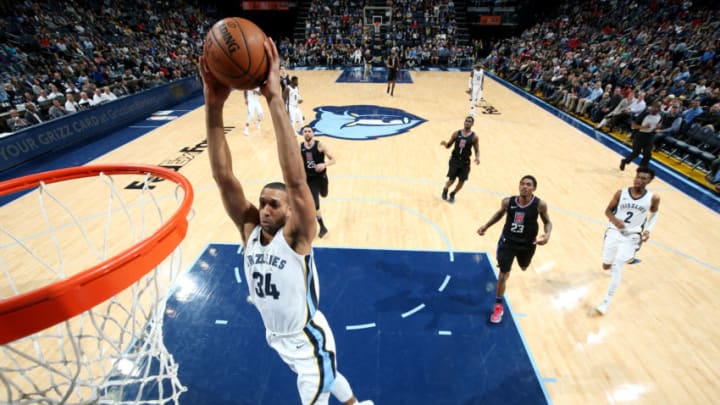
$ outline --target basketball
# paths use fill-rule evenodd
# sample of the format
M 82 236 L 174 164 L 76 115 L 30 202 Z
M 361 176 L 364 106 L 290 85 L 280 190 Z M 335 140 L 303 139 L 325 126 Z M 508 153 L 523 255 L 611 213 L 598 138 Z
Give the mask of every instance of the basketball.
M 264 45 L 266 36 L 262 29 L 250 20 L 237 17 L 230 17 L 219 21 L 213 25 L 206 36 L 203 53 L 209 71 L 224 85 L 241 90 L 249 90 L 260 86 L 266 79 L 269 67 Z

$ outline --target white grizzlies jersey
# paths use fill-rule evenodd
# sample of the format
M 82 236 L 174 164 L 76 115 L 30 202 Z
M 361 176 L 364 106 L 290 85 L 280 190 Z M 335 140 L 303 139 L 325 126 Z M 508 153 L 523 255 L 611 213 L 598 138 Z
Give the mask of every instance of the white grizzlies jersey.
M 626 233 L 641 233 L 642 231 L 652 203 L 653 192 L 647 191 L 639 198 L 635 199 L 630 194 L 629 188 L 621 189 L 621 193 L 618 205 L 614 213 L 615 217 L 622 221 L 626 226 L 621 232 Z M 611 222 L 610 227 L 616 228 Z
M 246 91 L 247 100 L 248 104 L 258 103 L 259 105 L 260 99 L 260 95 L 259 97 L 260 90 L 259 86 L 251 90 Z
M 244 252 L 244 269 L 251 300 L 259 311 L 266 329 L 276 333 L 290 333 L 302 330 L 312 318 L 316 311 L 319 299 L 319 285 L 313 255 L 299 255 L 289 246 L 284 238 L 283 229 L 278 230 L 272 241 L 264 247 L 261 243 L 261 227 L 257 226 L 250 234 Z
M 474 69 L 472 72 L 471 83 L 471 87 L 474 89 L 481 89 L 484 77 L 484 72 L 482 69 L 478 70 Z
M 292 108 L 297 107 L 299 106 L 299 102 L 301 98 L 299 94 L 299 88 L 297 87 L 293 88 L 292 86 L 289 87 L 288 100 L 288 106 Z

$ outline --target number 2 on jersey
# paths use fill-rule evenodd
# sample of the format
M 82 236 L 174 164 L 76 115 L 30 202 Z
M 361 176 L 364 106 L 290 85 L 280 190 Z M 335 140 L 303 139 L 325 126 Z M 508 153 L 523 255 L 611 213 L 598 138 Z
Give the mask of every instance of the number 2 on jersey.
M 253 279 L 256 280 L 255 291 L 258 297 L 263 298 L 267 296 L 270 296 L 277 300 L 280 294 L 277 290 L 276 285 L 271 283 L 271 272 L 264 275 L 258 272 L 253 272 Z
M 629 211 L 631 212 L 627 212 L 627 215 L 624 221 L 624 223 L 625 223 L 629 224 L 633 216 L 633 212 Z

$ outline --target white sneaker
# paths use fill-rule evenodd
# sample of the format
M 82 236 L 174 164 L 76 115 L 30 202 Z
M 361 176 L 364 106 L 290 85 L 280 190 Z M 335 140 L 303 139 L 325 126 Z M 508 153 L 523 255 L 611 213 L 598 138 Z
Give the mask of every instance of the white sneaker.
M 374 405 L 374 402 L 371 400 L 365 400 L 363 401 L 359 401 L 358 400 L 357 405 Z
M 606 314 L 609 308 L 610 302 L 606 299 L 605 299 L 596 307 L 596 311 L 602 315 Z
M 249 130 L 247 126 L 245 127 L 243 132 L 245 136 L 249 136 L 250 134 L 249 135 Z

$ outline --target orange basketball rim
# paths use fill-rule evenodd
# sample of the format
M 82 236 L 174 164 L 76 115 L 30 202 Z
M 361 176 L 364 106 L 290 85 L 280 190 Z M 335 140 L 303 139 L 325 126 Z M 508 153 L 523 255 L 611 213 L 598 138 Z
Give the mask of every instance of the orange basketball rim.
M 157 166 L 118 164 L 110 165 L 81 166 L 44 172 L 10 180 L 0 183 L 0 197 L 39 186 L 41 182 L 46 184 L 99 175 L 129 174 L 152 175 L 172 181 L 181 186 L 184 191 L 183 199 L 175 213 L 150 236 L 110 258 L 80 273 L 35 290 L 0 300 L 0 346 L 52 326 L 77 315 L 97 305 L 128 287 L 163 261 L 184 239 L 188 226 L 188 217 L 194 196 L 192 187 L 188 179 L 174 171 Z

